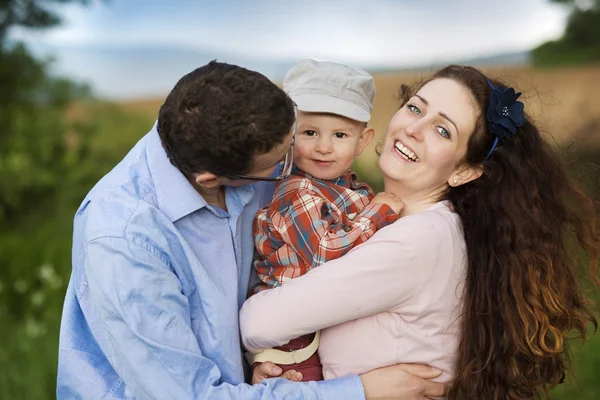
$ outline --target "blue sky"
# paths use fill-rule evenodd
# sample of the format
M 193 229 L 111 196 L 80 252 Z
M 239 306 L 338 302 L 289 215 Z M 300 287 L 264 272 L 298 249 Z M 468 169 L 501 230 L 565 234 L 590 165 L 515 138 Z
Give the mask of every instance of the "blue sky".
M 568 9 L 544 0 L 317 0 L 193 0 L 110 0 L 104 3 L 96 0 L 88 8 L 73 4 L 60 6 L 58 10 L 65 20 L 61 27 L 34 33 L 17 30 L 12 32 L 14 38 L 26 40 L 37 53 L 55 55 L 54 70 L 89 83 L 100 96 L 117 99 L 164 95 L 182 75 L 213 59 L 239 64 L 259 71 L 276 80 L 281 79 L 287 68 L 305 57 L 337 61 L 372 70 L 405 68 L 512 52 L 525 51 L 547 40 L 559 37 L 564 29 Z

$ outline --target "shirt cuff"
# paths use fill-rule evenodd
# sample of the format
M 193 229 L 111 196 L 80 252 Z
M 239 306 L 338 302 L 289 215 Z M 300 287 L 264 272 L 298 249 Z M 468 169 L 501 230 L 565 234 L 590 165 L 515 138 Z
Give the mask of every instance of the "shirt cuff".
M 351 400 L 366 400 L 364 388 L 358 375 L 352 375 L 330 380 L 318 381 L 317 385 L 321 399 L 328 400 L 346 399 Z
M 398 216 L 389 205 L 382 203 L 371 203 L 361 212 L 360 216 L 368 219 L 372 221 L 375 225 L 375 229 L 378 230 L 394 222 L 398 219 Z

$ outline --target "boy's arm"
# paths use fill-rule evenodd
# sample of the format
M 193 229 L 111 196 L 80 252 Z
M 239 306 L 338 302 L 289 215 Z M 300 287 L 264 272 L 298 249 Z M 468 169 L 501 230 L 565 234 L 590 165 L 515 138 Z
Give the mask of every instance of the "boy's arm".
M 361 213 L 351 218 L 343 213 L 331 202 L 311 190 L 301 189 L 288 198 L 289 207 L 281 212 L 274 210 L 271 214 L 273 229 L 278 231 L 284 241 L 293 248 L 297 255 L 309 266 L 316 267 L 327 261 L 337 258 L 345 254 L 354 247 L 366 241 L 379 229 L 397 220 L 398 216 L 388 204 L 371 203 L 365 207 Z
M 270 274 L 261 273 L 261 268 L 259 267 L 263 262 L 273 252 L 273 248 L 278 246 L 271 230 L 271 224 L 268 215 L 270 207 L 268 206 L 259 210 L 256 215 L 253 222 L 254 252 L 252 266 L 252 273 L 250 281 L 251 285 L 248 292 L 249 296 L 259 292 L 270 288 L 269 283 L 273 286 L 278 286 L 280 282 L 277 281 L 276 277 Z
M 102 349 L 114 369 L 135 398 L 154 399 L 194 399 L 207 398 L 230 399 L 256 399 L 271 400 L 283 398 L 296 399 L 332 399 L 344 398 L 360 400 L 365 398 L 360 378 L 356 376 L 316 383 L 297 383 L 279 379 L 269 379 L 258 385 L 240 384 L 236 385 L 225 383 L 217 365 L 203 354 L 190 325 L 190 309 L 187 299 L 182 293 L 181 282 L 165 262 L 157 249 L 141 245 L 120 237 L 103 237 L 88 242 L 85 264 L 88 280 L 88 287 L 94 308 L 99 314 L 98 322 L 103 327 L 107 341 Z M 84 398 L 86 388 L 80 388 Z M 216 313 L 212 318 L 220 318 Z

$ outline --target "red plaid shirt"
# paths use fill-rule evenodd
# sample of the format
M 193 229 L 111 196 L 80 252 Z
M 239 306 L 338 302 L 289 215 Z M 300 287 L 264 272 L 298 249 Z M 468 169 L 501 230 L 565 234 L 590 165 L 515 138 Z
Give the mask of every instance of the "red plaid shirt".
M 256 286 L 254 292 L 283 284 L 286 280 L 295 278 L 328 261 L 342 256 L 355 246 L 366 241 L 379 229 L 397 220 L 397 214 L 386 204 L 369 204 L 374 195 L 368 184 L 357 183 L 357 175 L 351 171 L 336 179 L 328 181 L 317 179 L 295 168 L 291 177 L 278 183 L 275 189 L 273 201 L 257 213 L 253 226 L 256 252 L 254 263 L 258 276 L 263 283 Z

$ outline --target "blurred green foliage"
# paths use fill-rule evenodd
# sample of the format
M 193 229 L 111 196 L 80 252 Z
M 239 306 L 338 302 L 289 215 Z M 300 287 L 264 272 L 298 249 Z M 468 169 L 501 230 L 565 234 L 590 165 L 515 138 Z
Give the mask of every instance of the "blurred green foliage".
M 0 14 L 6 17 L 0 26 L 0 207 L 0 399 L 50 399 L 55 397 L 58 333 L 63 299 L 71 268 L 71 248 L 72 218 L 79 204 L 96 181 L 113 167 L 152 125 L 152 117 L 123 110 L 117 105 L 95 100 L 91 97 L 89 88 L 48 74 L 48 62 L 34 58 L 23 44 L 9 42 L 5 36 L 10 25 L 20 25 L 32 28 L 50 27 L 60 20 L 43 7 L 51 1 L 14 1 L 0 0 Z M 596 376 L 600 368 L 600 334 L 575 349 L 575 376 L 578 390 L 572 385 L 563 385 L 554 392 L 554 399 L 600 399 L 600 383 Z M 600 176 L 597 168 L 580 170 L 589 187 L 597 194 Z M 588 162 L 600 163 L 600 157 L 596 152 L 582 155 Z M 53 0 L 64 3 L 70 0 Z M 381 182 L 371 182 L 375 187 Z
M 55 398 L 58 339 L 58 331 L 63 300 L 70 273 L 72 219 L 75 211 L 89 189 L 121 159 L 136 139 L 150 129 L 152 122 L 140 116 L 125 113 L 117 106 L 96 101 L 91 98 L 89 88 L 66 79 L 48 75 L 49 61 L 36 59 L 23 44 L 10 41 L 6 35 L 10 27 L 19 26 L 35 29 L 51 27 L 60 21 L 47 6 L 53 1 L 2 0 L 0 6 L 0 160 L 0 399 L 46 399 Z M 121 132 L 135 132 L 126 140 Z M 74 101 L 81 111 L 73 110 Z M 63 3 L 69 0 L 54 0 Z
M 32 110 L 23 129 L 10 132 L 21 139 L 13 141 L 12 148 L 2 147 L 1 163 L 20 153 L 22 141 L 29 143 L 28 150 L 23 150 L 21 169 L 0 170 L 0 179 L 4 187 L 0 193 L 5 215 L 0 221 L 0 327 L 0 399 L 40 399 L 53 398 L 55 392 L 59 325 L 63 300 L 71 269 L 71 241 L 73 215 L 90 188 L 119 161 L 139 138 L 152 127 L 152 122 L 147 117 L 125 112 L 117 105 L 79 98 L 76 104 L 85 106 L 87 117 L 66 122 L 67 109 L 56 110 L 61 116 L 55 119 L 61 123 L 52 124 L 50 109 Z M 46 161 L 44 155 L 48 149 L 54 149 Z
M 71 270 L 71 240 L 73 214 L 89 189 L 123 157 L 136 140 L 151 128 L 152 124 L 147 118 L 122 111 L 117 105 L 99 102 L 87 97 L 87 89 L 61 79 L 47 76 L 47 66 L 31 58 L 23 46 L 19 45 L 2 55 L 1 65 L 4 71 L 8 53 L 13 55 L 13 72 L 28 74 L 27 79 L 17 76 L 12 78 L 24 88 L 15 92 L 22 98 L 0 105 L 0 120 L 3 127 L 0 133 L 0 327 L 0 399 L 38 399 L 53 398 L 55 391 L 59 324 L 64 294 Z M 69 106 L 75 100 L 78 108 L 83 107 L 82 116 L 66 117 L 73 112 Z
M 549 41 L 532 50 L 532 59 L 535 66 L 552 66 L 575 65 L 600 62 L 600 0 L 550 0 L 554 2 L 563 4 L 571 9 L 566 28 L 562 37 L 555 41 Z

